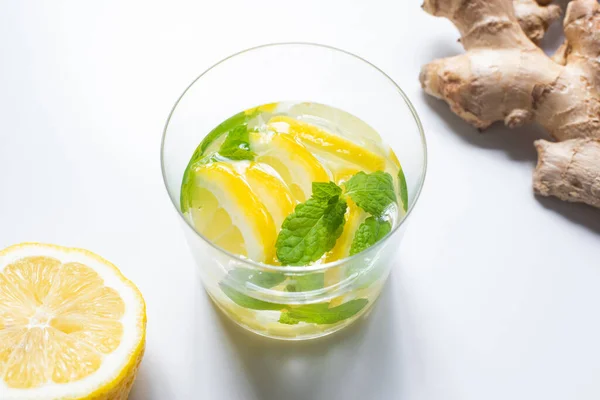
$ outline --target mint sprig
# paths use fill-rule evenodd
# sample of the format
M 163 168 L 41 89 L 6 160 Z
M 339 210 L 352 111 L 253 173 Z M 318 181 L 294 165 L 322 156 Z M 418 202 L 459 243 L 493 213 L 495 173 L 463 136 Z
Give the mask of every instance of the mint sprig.
M 251 113 L 241 112 L 232 116 L 220 124 L 211 131 L 204 138 L 196 149 L 187 166 L 182 181 L 182 188 L 180 196 L 180 206 L 183 213 L 187 212 L 191 204 L 191 195 L 194 183 L 192 178 L 194 166 L 216 160 L 212 155 L 210 159 L 205 158 L 210 155 L 206 153 L 209 147 L 217 140 L 224 135 L 239 127 L 247 130 L 248 123 L 260 113 L 256 110 Z
M 247 127 L 249 121 L 257 116 L 259 112 L 253 112 L 247 115 L 245 112 L 241 112 L 236 114 L 223 122 L 213 129 L 202 141 L 196 151 L 191 161 L 196 161 L 203 156 L 207 149 L 212 143 L 223 135 L 238 127 Z
M 253 160 L 255 156 L 254 152 L 251 152 L 249 140 L 249 132 L 245 124 L 232 129 L 228 134 L 225 140 L 220 147 L 219 154 L 222 156 L 232 160 Z
M 219 285 L 221 289 L 233 302 L 242 307 L 254 310 L 266 310 L 279 311 L 285 308 L 285 306 L 280 304 L 272 303 L 263 301 L 249 296 L 242 293 L 237 290 L 232 288 L 222 281 Z
M 289 292 L 306 292 L 324 288 L 324 273 L 311 273 L 313 274 L 295 276 L 290 278 L 285 290 Z
M 402 169 L 400 166 L 398 175 L 399 183 L 400 198 L 402 203 L 402 204 L 403 209 L 406 213 L 408 209 L 408 191 L 406 178 Z
M 341 196 L 343 190 L 338 185 L 333 182 L 314 182 L 312 185 L 312 198 L 322 200 L 328 202 L 330 199 Z
M 226 280 L 235 280 L 239 282 L 249 282 L 262 288 L 272 288 L 280 284 L 286 280 L 286 276 L 282 273 L 262 271 L 258 271 L 242 268 L 238 268 L 229 272 Z
M 368 217 L 359 227 L 356 232 L 350 249 L 349 255 L 351 256 L 361 252 L 367 249 L 387 235 L 391 230 L 392 227 L 389 221 L 384 220 L 373 217 Z
M 290 308 L 282 312 L 279 321 L 280 323 L 289 324 L 296 324 L 300 322 L 319 324 L 333 324 L 349 318 L 355 315 L 365 307 L 368 303 L 368 299 L 356 299 L 329 309 L 329 304 L 325 303 L 306 305 Z
M 341 197 L 341 189 L 331 182 L 329 183 L 313 183 L 313 196 L 307 201 L 296 206 L 295 210 L 284 221 L 276 242 L 276 250 L 277 256 L 282 265 L 290 265 L 295 266 L 306 265 L 317 260 L 334 247 L 336 241 L 342 233 L 345 222 L 345 215 L 348 203 Z
M 356 299 L 335 307 L 330 308 L 329 303 L 324 303 L 296 306 L 268 302 L 257 299 L 244 294 L 222 282 L 220 285 L 221 290 L 236 304 L 245 308 L 260 311 L 281 311 L 279 322 L 283 324 L 293 325 L 301 322 L 317 324 L 333 324 L 349 318 L 355 315 L 365 307 L 368 303 L 368 299 Z
M 382 171 L 377 171 L 367 175 L 364 171 L 356 174 L 345 184 L 346 194 L 361 208 L 372 215 L 378 217 L 382 215 L 391 204 L 397 201 L 393 183 L 393 179 L 391 175 Z

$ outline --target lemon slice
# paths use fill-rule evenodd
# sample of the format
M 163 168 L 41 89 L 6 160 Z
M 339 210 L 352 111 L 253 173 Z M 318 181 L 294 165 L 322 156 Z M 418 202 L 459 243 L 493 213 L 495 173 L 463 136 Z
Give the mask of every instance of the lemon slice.
M 245 177 L 252 190 L 266 207 L 274 222 L 278 233 L 285 218 L 293 212 L 295 204 L 292 193 L 285 183 L 279 178 L 277 172 L 267 165 L 252 162 L 245 171 Z
M 191 207 L 188 212 L 194 227 L 210 241 L 228 251 L 232 253 L 242 255 L 259 262 L 271 262 L 274 257 L 274 248 L 277 232 L 273 219 L 265 205 L 245 180 L 244 173 L 248 163 L 231 163 L 217 162 L 197 166 L 192 170 L 193 188 Z
M 34 399 L 126 399 L 133 383 L 144 351 L 146 318 L 144 301 L 138 289 L 119 272 L 112 264 L 88 251 L 41 244 L 27 243 L 10 247 L 0 252 L 0 398 L 17 400 Z
M 360 225 L 368 216 L 368 214 L 357 206 L 348 196 L 346 199 L 348 206 L 348 210 L 346 214 L 346 221 L 342 235 L 338 239 L 334 247 L 327 255 L 325 261 L 330 262 L 336 261 L 343 258 L 348 257 L 350 250 L 356 231 Z
M 338 239 L 333 249 L 325 256 L 325 262 L 334 262 L 349 256 L 350 249 L 356 232 L 360 225 L 369 215 L 357 206 L 348 196 L 346 199 L 348 205 L 348 209 L 346 215 L 346 221 L 342 234 Z M 344 277 L 344 266 L 338 266 L 326 270 L 324 276 L 325 286 L 332 286 L 341 281 Z M 335 306 L 342 304 L 341 302 L 335 302 Z
M 361 144 L 372 144 L 381 143 L 382 140 L 380 136 L 372 127 L 362 120 L 351 114 L 336 108 L 317 103 L 304 103 L 286 104 L 286 108 L 282 107 L 289 116 L 307 121 L 321 122 L 333 127 L 338 131 L 343 132 L 345 136 Z
M 383 170 L 386 165 L 386 161 L 385 157 L 340 136 L 326 131 L 314 125 L 294 119 L 290 117 L 280 115 L 272 117 L 267 124 L 277 132 L 291 135 L 316 151 L 336 156 L 344 160 L 352 163 L 369 172 Z
M 301 144 L 295 141 L 291 136 L 277 133 L 264 133 L 255 131 L 250 133 L 250 142 L 252 150 L 256 153 L 255 161 L 266 164 L 273 168 L 280 176 L 290 189 L 296 201 L 303 202 L 312 195 L 312 182 L 328 182 L 330 177 L 328 172 L 317 158 Z

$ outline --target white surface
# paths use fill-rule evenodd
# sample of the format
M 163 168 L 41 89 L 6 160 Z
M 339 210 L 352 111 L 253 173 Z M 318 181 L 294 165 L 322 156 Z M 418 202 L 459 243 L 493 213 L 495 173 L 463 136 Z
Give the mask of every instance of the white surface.
M 310 0 L 300 2 L 227 0 L 194 2 L 104 1 L 1 1 L 0 6 L 0 203 L 0 247 L 23 241 L 41 241 L 88 248 L 111 260 L 142 289 L 148 305 L 148 341 L 146 355 L 131 399 L 394 399 L 411 400 L 598 399 L 600 395 L 600 321 L 597 314 L 600 301 L 600 210 L 534 198 L 529 187 L 535 156 L 531 141 L 538 131 L 530 128 L 512 132 L 499 128 L 482 137 L 451 114 L 443 104 L 423 96 L 416 79 L 422 63 L 461 51 L 455 31 L 448 22 L 426 16 L 417 0 L 332 1 Z M 401 256 L 383 296 L 368 321 L 322 341 L 295 344 L 267 341 L 239 330 L 218 314 L 194 278 L 194 265 L 161 180 L 159 161 L 160 134 L 171 106 L 189 82 L 208 66 L 235 51 L 261 43 L 289 40 L 322 42 L 355 52 L 378 65 L 404 88 L 422 117 L 428 138 L 430 162 L 426 186 L 401 247 Z

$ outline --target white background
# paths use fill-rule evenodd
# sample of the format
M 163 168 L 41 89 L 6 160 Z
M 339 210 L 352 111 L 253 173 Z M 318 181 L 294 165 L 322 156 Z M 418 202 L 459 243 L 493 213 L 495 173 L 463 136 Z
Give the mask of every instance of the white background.
M 531 142 L 541 132 L 533 127 L 512 131 L 499 127 L 481 135 L 450 113 L 445 104 L 424 96 L 417 81 L 421 64 L 462 51 L 451 23 L 425 15 L 417 0 L 191 1 L 0 1 L 0 243 L 2 247 L 22 241 L 41 241 L 88 248 L 116 263 L 142 290 L 148 305 L 147 351 L 131 399 L 161 399 L 392 399 L 413 400 L 600 399 L 600 210 L 532 196 L 530 181 L 536 155 Z M 314 41 L 353 51 L 378 65 L 403 87 L 421 115 L 428 138 L 430 165 L 423 194 L 411 218 L 396 266 L 379 304 L 367 320 L 325 340 L 303 343 L 272 342 L 237 329 L 216 311 L 201 288 L 176 215 L 160 179 L 159 148 L 162 129 L 172 105 L 190 81 L 215 62 L 235 51 L 272 41 Z M 544 43 L 551 49 L 559 44 L 557 28 Z

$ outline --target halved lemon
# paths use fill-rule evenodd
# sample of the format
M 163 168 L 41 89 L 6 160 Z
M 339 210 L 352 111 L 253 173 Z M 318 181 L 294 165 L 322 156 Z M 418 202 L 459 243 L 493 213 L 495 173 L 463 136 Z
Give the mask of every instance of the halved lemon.
M 312 124 L 306 123 L 287 116 L 273 116 L 269 121 L 268 125 L 277 132 L 288 134 L 304 143 L 316 152 L 326 153 L 328 155 L 334 155 L 344 160 L 352 163 L 369 172 L 383 170 L 386 165 L 386 161 L 385 157 L 370 150 L 352 141 L 335 134 L 331 133 Z
M 32 399 L 91 399 L 98 400 L 126 399 L 131 388 L 144 352 L 146 323 L 145 304 L 139 291 L 113 264 L 88 251 L 44 244 L 24 243 L 0 251 L 0 398 L 17 400 Z
M 197 166 L 191 172 L 192 185 L 191 207 L 188 212 L 194 227 L 210 241 L 230 252 L 248 257 L 255 261 L 270 263 L 274 257 L 274 250 L 277 233 L 274 221 L 266 206 L 251 188 L 244 175 L 249 163 L 241 162 L 235 163 L 215 162 Z
M 256 132 L 250 132 L 250 142 L 252 150 L 256 153 L 255 161 L 266 164 L 273 168 L 281 177 L 290 189 L 295 199 L 299 202 L 303 202 L 312 195 L 312 182 L 328 182 L 330 177 L 328 172 L 317 158 L 301 144 L 295 141 L 294 138 L 288 135 L 270 132 L 270 133 Z

